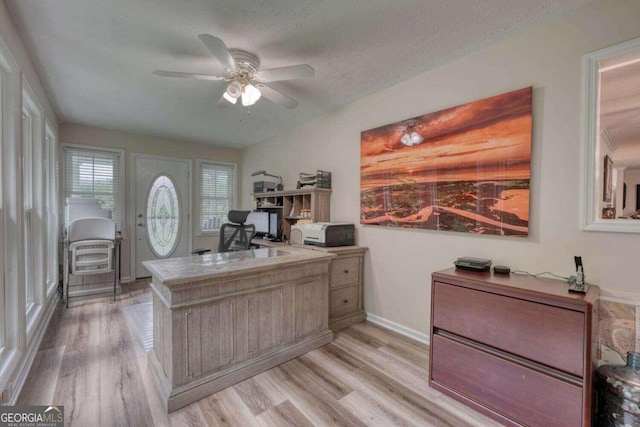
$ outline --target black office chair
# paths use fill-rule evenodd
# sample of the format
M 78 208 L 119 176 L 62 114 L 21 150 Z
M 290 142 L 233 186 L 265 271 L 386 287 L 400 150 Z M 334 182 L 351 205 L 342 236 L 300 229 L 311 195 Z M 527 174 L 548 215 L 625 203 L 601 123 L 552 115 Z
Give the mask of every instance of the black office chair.
M 255 224 L 244 224 L 250 212 L 246 211 L 231 210 L 228 214 L 229 223 L 225 223 L 221 226 L 220 231 L 218 249 L 218 253 L 234 251 L 248 250 L 251 245 L 251 241 L 255 234 Z M 210 252 L 210 249 L 196 249 L 191 252 L 194 255 L 202 255 Z
M 255 234 L 255 224 L 245 224 L 245 223 L 250 211 L 241 211 L 233 210 L 228 212 L 228 219 L 230 222 L 223 224 L 220 229 L 218 252 L 223 252 L 247 250 L 250 249 L 251 241 Z

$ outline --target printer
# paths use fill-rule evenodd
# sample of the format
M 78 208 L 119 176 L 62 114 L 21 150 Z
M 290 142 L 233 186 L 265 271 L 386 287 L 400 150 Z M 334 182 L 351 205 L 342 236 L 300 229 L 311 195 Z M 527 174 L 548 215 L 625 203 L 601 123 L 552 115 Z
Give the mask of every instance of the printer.
M 338 223 L 318 222 L 304 225 L 304 244 L 325 247 L 347 246 L 354 245 L 354 240 L 355 228 L 354 224 L 344 223 Z

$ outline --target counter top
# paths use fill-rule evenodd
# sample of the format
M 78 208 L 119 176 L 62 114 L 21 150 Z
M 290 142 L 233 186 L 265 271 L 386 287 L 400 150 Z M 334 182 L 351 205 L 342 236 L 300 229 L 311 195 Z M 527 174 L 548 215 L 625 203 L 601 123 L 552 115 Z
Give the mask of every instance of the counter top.
M 199 256 L 194 256 L 147 261 L 142 263 L 159 282 L 166 286 L 176 285 L 197 280 L 203 280 L 213 278 L 221 278 L 240 273 L 247 274 L 276 269 L 284 264 L 289 265 L 300 264 L 325 258 L 329 260 L 336 255 L 324 252 L 309 250 L 293 246 L 289 246 L 285 248 L 264 248 L 233 252 L 207 254 Z

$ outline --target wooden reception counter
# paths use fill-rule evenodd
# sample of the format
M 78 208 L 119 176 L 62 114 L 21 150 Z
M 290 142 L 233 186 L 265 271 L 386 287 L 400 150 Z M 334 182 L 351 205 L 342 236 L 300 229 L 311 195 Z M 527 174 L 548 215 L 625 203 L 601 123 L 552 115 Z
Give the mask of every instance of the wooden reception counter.
M 272 248 L 150 261 L 143 263 L 152 274 L 153 306 L 153 348 L 149 355 L 150 362 L 160 382 L 167 411 L 171 412 L 211 394 L 332 341 L 333 335 L 328 326 L 329 267 L 334 254 L 293 247 L 279 249 Z

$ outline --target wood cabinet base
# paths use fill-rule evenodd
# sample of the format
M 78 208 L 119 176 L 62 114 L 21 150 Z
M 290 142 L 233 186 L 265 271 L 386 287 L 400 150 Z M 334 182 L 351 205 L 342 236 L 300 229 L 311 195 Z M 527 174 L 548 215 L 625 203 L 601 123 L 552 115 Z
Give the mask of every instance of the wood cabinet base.
M 244 363 L 202 378 L 187 385 L 171 390 L 171 386 L 162 369 L 159 361 L 153 350 L 149 352 L 148 358 L 152 368 L 160 382 L 165 408 L 169 413 L 186 406 L 219 391 L 274 367 L 333 341 L 333 335 L 331 331 L 326 330 L 313 335 L 304 340 L 276 351 L 251 360 Z
M 160 383 L 166 409 L 171 412 L 227 387 L 333 341 L 333 333 L 328 327 L 329 266 L 334 255 L 290 247 L 286 251 L 266 250 L 219 254 L 214 257 L 195 257 L 172 259 L 149 265 L 153 274 L 153 349 L 149 356 L 150 363 Z M 218 268 L 212 268 L 208 265 L 219 258 L 232 260 Z M 207 275 L 198 274 L 200 266 Z M 171 275 L 162 275 L 165 270 Z
M 485 407 L 475 408 L 507 425 L 521 425 L 516 420 L 535 420 L 534 424 L 548 426 L 570 426 L 582 418 L 582 387 L 570 381 L 566 381 L 536 370 L 521 361 L 513 362 L 463 342 L 434 333 L 433 340 L 432 386 L 447 394 L 451 391 L 456 391 L 456 398 L 467 405 L 471 402 L 485 402 Z M 505 393 L 505 390 L 513 390 L 518 392 Z
M 331 319 L 329 324 L 329 328 L 333 331 L 337 331 L 345 328 L 354 324 L 360 323 L 366 321 L 366 313 L 363 311 L 354 314 L 350 314 L 336 319 Z
M 324 247 L 304 246 L 307 248 L 336 255 L 331 264 L 329 274 L 329 326 L 331 330 L 336 331 L 366 320 L 366 314 L 363 307 L 364 267 L 364 257 L 368 248 L 359 246 Z

